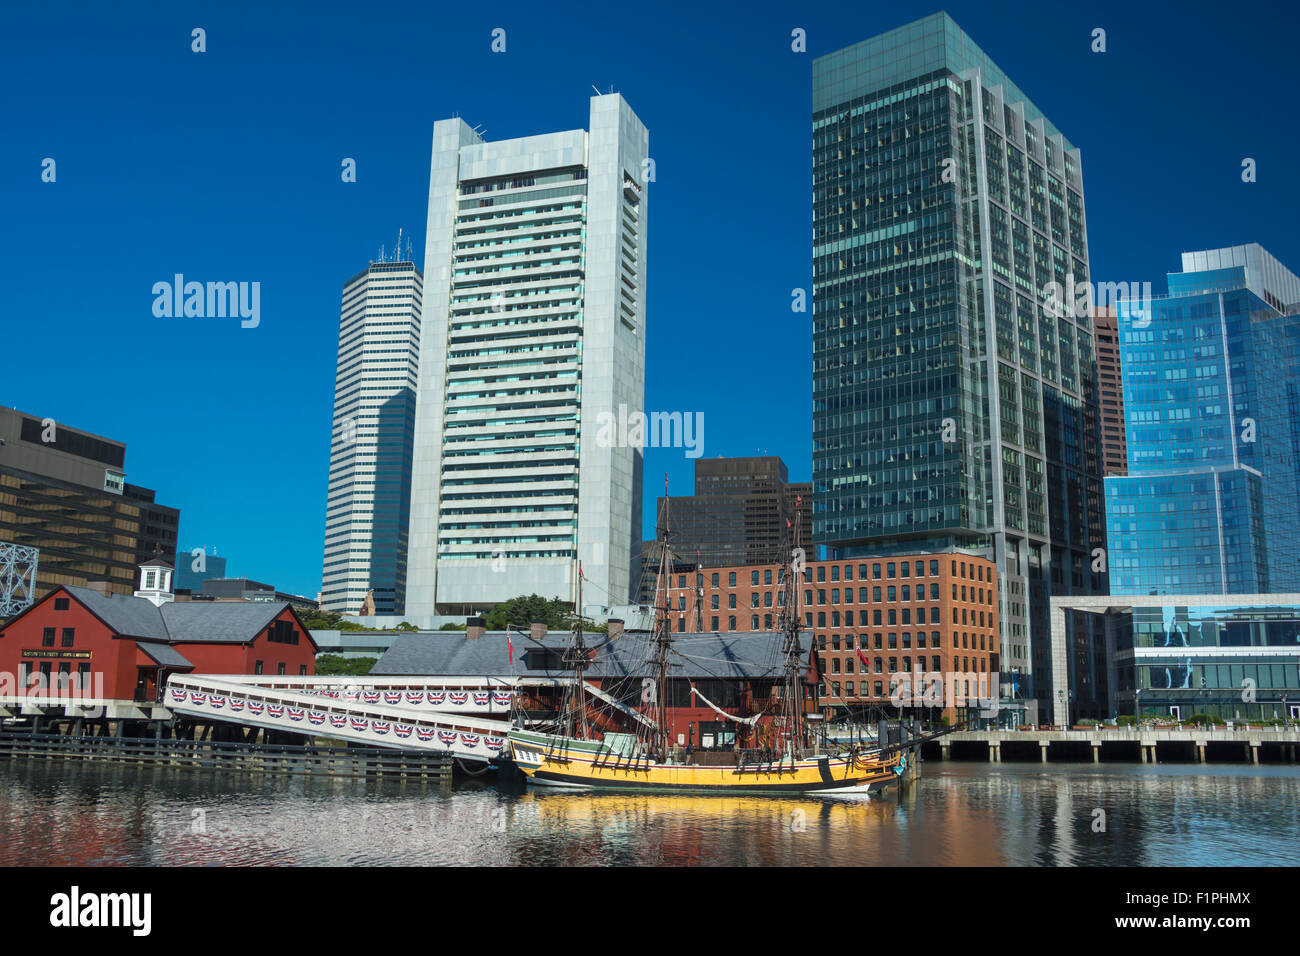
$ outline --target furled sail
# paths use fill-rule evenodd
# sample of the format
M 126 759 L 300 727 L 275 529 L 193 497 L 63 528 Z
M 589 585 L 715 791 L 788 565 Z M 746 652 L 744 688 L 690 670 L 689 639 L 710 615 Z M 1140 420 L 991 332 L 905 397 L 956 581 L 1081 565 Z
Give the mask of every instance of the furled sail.
M 719 715 L 729 720 L 750 726 L 754 726 L 762 715 L 760 714 L 747 718 L 743 718 L 727 713 L 709 701 L 692 683 L 691 688 L 691 693 Z

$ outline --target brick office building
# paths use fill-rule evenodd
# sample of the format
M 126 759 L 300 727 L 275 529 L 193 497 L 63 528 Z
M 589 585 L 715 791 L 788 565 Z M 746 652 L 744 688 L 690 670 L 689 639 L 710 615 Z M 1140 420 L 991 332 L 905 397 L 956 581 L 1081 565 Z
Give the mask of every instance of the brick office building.
M 957 551 L 811 562 L 805 566 L 799 588 L 799 610 L 805 627 L 814 633 L 821 678 L 820 699 L 827 716 L 859 716 L 891 704 L 891 693 L 908 697 L 912 705 L 928 708 L 929 716 L 958 720 L 966 697 L 996 697 L 999 660 L 996 571 L 992 560 Z M 719 568 L 673 576 L 669 593 L 671 625 L 674 632 L 717 632 L 770 630 L 778 626 L 784 603 L 784 566 L 768 565 Z M 935 674 L 942 680 L 942 698 L 935 698 Z

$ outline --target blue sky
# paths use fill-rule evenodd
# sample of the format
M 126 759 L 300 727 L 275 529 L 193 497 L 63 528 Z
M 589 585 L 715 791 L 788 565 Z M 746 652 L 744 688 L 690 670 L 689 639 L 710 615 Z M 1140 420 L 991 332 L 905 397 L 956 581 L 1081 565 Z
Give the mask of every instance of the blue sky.
M 573 5 L 491 3 L 92 4 L 6 8 L 0 36 L 0 264 L 5 292 L 0 308 L 0 403 L 127 442 L 129 481 L 159 490 L 159 501 L 182 509 L 181 544 L 227 555 L 230 571 L 314 596 L 319 580 L 340 288 L 404 227 L 422 264 L 431 123 L 457 113 L 495 139 L 584 126 L 592 87 L 621 91 L 649 128 L 655 167 L 649 236 L 647 409 L 704 412 L 706 455 L 781 454 L 796 481 L 811 478 L 811 330 L 809 316 L 790 312 L 791 289 L 811 285 L 810 60 L 935 11 L 931 4 L 789 3 Z M 951 4 L 945 8 L 1081 149 L 1094 280 L 1162 282 L 1181 251 L 1257 241 L 1300 270 L 1292 43 L 1300 18 L 1294 8 L 1197 3 Z M 193 279 L 262 282 L 261 325 L 247 330 L 232 320 L 154 318 L 151 286 L 180 272 Z M 666 471 L 674 494 L 689 494 L 693 467 L 679 449 L 647 451 L 646 500 L 660 493 Z M 342 158 L 357 159 L 358 182 L 340 182 Z M 191 28 L 207 30 L 207 53 L 191 53 Z M 1093 28 L 1107 29 L 1107 53 L 1090 52 Z M 793 28 L 807 30 L 808 53 L 790 51 Z M 1241 182 L 1242 158 L 1257 160 L 1258 182 Z M 40 182 L 44 157 L 57 160 L 57 182 Z M 506 29 L 506 53 L 490 52 L 493 28 Z

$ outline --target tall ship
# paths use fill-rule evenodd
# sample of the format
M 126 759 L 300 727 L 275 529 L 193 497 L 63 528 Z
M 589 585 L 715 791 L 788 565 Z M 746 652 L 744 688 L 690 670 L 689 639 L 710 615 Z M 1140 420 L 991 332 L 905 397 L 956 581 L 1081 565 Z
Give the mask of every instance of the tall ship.
M 822 731 L 807 676 L 813 658 L 811 641 L 805 644 L 800 622 L 798 574 L 801 562 L 787 559 L 776 639 L 771 641 L 773 659 L 761 692 L 748 694 L 751 713 L 739 716 L 709 700 L 692 681 L 689 685 L 690 705 L 707 707 L 728 730 L 714 739 L 726 739 L 727 747 L 695 749 L 690 739 L 672 732 L 669 719 L 670 693 L 682 697 L 681 681 L 671 681 L 671 671 L 690 661 L 693 670 L 721 669 L 726 662 L 692 656 L 690 637 L 676 638 L 671 628 L 667 586 L 673 565 L 665 507 L 661 515 L 654 629 L 649 639 L 621 636 L 627 646 L 614 652 L 607 641 L 599 686 L 586 675 L 596 665 L 586 644 L 581 613 L 582 571 L 578 566 L 575 625 L 562 666 L 573 674 L 566 684 L 558 717 L 549 725 L 524 727 L 521 718 L 507 736 L 510 758 L 532 785 L 572 789 L 704 793 L 786 794 L 805 793 L 858 799 L 898 784 L 906 769 L 906 753 L 862 744 L 831 745 Z M 803 553 L 797 548 L 785 548 L 789 558 Z

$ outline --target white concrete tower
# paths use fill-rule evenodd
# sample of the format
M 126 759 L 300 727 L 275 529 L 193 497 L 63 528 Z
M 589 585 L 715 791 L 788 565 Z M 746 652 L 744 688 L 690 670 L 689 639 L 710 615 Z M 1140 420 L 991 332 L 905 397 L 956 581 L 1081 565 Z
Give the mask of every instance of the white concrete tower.
M 425 267 L 428 287 L 415 435 L 406 609 L 408 615 L 460 614 L 527 593 L 572 600 L 574 561 L 580 559 L 589 583 L 583 597 L 586 604 L 625 603 L 640 539 L 641 449 L 596 442 L 600 416 L 643 411 L 644 387 L 648 132 L 620 95 L 591 97 L 589 128 L 487 143 L 459 118 L 434 125 Z

